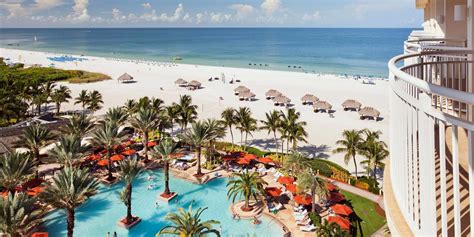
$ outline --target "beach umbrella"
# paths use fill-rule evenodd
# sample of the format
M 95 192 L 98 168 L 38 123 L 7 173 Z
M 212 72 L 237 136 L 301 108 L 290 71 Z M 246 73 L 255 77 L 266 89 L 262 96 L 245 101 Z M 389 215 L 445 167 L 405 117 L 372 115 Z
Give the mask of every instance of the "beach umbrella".
M 120 76 L 117 80 L 120 81 L 124 82 L 127 81 L 132 81 L 134 78 L 130 75 L 126 73 L 124 73 L 124 74 Z
M 123 151 L 121 154 L 125 156 L 130 156 L 136 153 L 136 151 L 132 149 L 128 149 L 128 150 Z
M 278 91 L 274 89 L 269 89 L 271 90 L 267 91 L 265 95 L 268 99 L 273 98 L 277 96 L 281 95 L 281 92 Z
M 309 102 L 315 103 L 316 102 L 320 99 L 319 98 L 311 94 L 308 94 L 304 95 L 301 99 L 301 100 L 303 103 L 304 104 L 308 103 Z
M 112 162 L 113 161 L 119 161 L 123 160 L 124 156 L 119 154 L 115 154 L 117 155 L 114 155 L 110 158 Z
M 328 102 L 319 100 L 318 102 L 317 100 L 317 102 L 313 104 L 313 108 L 316 110 L 323 110 L 328 111 L 332 109 L 332 105 L 329 103 Z
M 360 109 L 362 104 L 361 103 L 357 101 L 352 99 L 349 99 L 345 101 L 342 103 L 342 107 L 344 108 L 344 110 L 352 109 L 350 110 L 358 110 Z
M 327 189 L 332 192 L 333 190 L 334 192 L 337 188 L 337 186 L 331 183 L 327 182 L 325 185 L 326 189 Z
M 331 208 L 335 214 L 341 215 L 348 216 L 353 213 L 353 210 L 349 207 L 346 205 L 338 204 L 334 204 L 336 205 L 331 206 Z
M 254 154 L 245 154 L 243 157 L 244 159 L 253 160 L 257 159 L 257 156 Z
M 234 89 L 235 94 L 238 95 L 241 93 L 246 92 L 251 90 L 246 87 L 241 85 Z
M 291 184 L 295 181 L 294 178 L 287 176 L 281 176 L 283 177 L 279 177 L 277 181 L 278 182 L 281 184 L 282 184 L 286 185 Z
M 93 161 L 101 159 L 102 155 L 98 154 L 93 154 L 89 156 L 88 159 Z
M 246 91 L 239 93 L 239 97 L 242 99 L 250 99 L 255 97 L 256 95 L 250 91 Z
M 285 186 L 287 190 L 293 194 L 296 194 L 297 192 L 297 188 L 296 184 L 289 184 Z
M 265 157 L 261 157 L 263 158 L 258 158 L 257 161 L 261 163 L 268 164 L 273 163 L 273 160 L 271 158 Z
M 342 217 L 338 216 L 329 216 L 327 221 L 329 222 L 327 223 L 335 223 L 341 227 L 341 229 L 349 230 L 351 225 L 350 221 Z
M 301 195 L 297 195 L 293 197 L 295 198 L 293 198 L 296 203 L 306 206 L 311 204 L 312 203 L 312 199 L 311 195 L 303 194 Z
M 288 97 L 281 95 L 276 97 L 272 100 L 276 103 L 283 104 L 287 104 L 291 102 L 291 101 Z
M 36 196 L 40 193 L 46 188 L 42 186 L 39 186 L 37 187 L 32 188 L 27 191 L 27 195 L 32 196 Z
M 48 232 L 35 232 L 30 236 L 33 237 L 48 237 L 49 233 L 48 235 Z
M 97 163 L 97 165 L 102 166 L 107 166 L 108 164 L 108 160 L 106 159 L 102 159 L 104 160 L 99 160 Z
M 359 114 L 363 117 L 371 117 L 375 119 L 379 117 L 380 116 L 380 112 L 377 110 L 371 107 L 365 107 L 359 110 Z
M 266 188 L 265 189 L 266 193 L 273 197 L 277 197 L 281 195 L 282 191 L 281 189 L 274 187 L 268 187 Z
M 188 86 L 198 88 L 200 88 L 202 84 L 198 81 L 194 80 L 190 82 L 186 85 Z
M 252 161 L 244 158 L 240 158 L 237 160 L 237 164 L 242 165 L 249 165 L 251 162 Z
M 181 78 L 179 78 L 179 79 L 175 81 L 175 85 L 176 84 L 180 86 L 182 85 L 186 85 L 188 82 L 185 80 Z

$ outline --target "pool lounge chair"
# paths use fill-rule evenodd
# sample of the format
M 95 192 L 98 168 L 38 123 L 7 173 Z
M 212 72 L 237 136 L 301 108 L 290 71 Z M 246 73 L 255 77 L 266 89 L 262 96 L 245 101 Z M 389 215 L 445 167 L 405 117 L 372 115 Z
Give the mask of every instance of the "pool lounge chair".
M 316 227 L 315 226 L 311 224 L 312 225 L 308 225 L 300 227 L 300 230 L 304 232 L 311 232 L 316 230 Z
M 296 221 L 297 225 L 304 226 L 306 226 L 311 224 L 311 220 L 308 218 L 300 221 Z
M 298 215 L 293 217 L 296 219 L 294 220 L 298 221 L 302 221 L 308 218 L 308 216 L 306 215 Z
M 279 203 L 273 207 L 268 210 L 271 212 L 281 210 L 283 207 L 284 206 L 280 203 Z

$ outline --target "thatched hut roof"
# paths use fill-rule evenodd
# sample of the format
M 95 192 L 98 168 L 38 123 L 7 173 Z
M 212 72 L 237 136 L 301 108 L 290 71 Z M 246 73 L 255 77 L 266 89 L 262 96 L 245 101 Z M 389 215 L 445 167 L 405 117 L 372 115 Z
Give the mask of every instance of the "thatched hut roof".
M 329 103 L 328 102 L 320 100 L 315 103 L 314 102 L 313 108 L 319 110 L 330 110 L 332 109 L 332 105 Z
M 190 87 L 194 87 L 198 88 L 201 87 L 202 84 L 198 81 L 194 80 L 190 82 L 186 85 Z
M 249 91 L 251 90 L 246 87 L 241 85 L 234 89 L 234 92 L 240 93 L 248 91 Z
M 374 108 L 370 107 L 365 107 L 359 110 L 359 114 L 364 117 L 371 117 L 376 118 L 380 117 L 380 112 Z
M 249 91 L 246 91 L 239 94 L 240 99 L 241 98 L 246 99 L 250 99 L 255 97 L 256 95 L 253 93 Z
M 174 84 L 181 85 L 186 85 L 188 82 L 185 80 L 181 78 L 180 78 L 174 82 L 176 83 Z
M 117 80 L 120 81 L 124 82 L 127 81 L 132 81 L 134 78 L 130 75 L 126 73 L 125 73 L 119 77 L 118 78 Z
M 271 90 L 267 91 L 265 95 L 267 96 L 265 97 L 276 97 L 282 94 L 280 93 L 282 92 L 278 92 L 280 91 L 273 89 L 269 89 Z
M 308 94 L 304 95 L 301 99 L 301 101 L 306 102 L 310 102 L 314 103 L 320 100 L 319 99 L 319 98 L 311 94 Z
M 276 97 L 272 100 L 276 103 L 280 103 L 287 104 L 291 102 L 291 98 L 290 100 L 288 97 L 281 95 Z
M 361 103 L 355 100 L 349 99 L 347 100 L 342 103 L 342 107 L 345 109 L 354 109 L 359 110 L 362 105 Z

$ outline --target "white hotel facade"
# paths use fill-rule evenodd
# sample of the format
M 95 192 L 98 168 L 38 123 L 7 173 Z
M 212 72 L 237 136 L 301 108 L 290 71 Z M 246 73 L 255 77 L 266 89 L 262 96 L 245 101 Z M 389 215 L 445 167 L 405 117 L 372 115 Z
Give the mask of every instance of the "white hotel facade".
M 416 0 L 416 7 L 424 12 L 423 30 L 414 30 L 405 43 L 405 54 L 393 58 L 389 63 L 391 85 L 390 106 L 391 119 L 390 144 L 391 157 L 385 169 L 384 194 L 388 225 L 393 236 L 473 236 L 474 232 L 471 228 L 471 224 L 474 220 L 474 211 L 469 207 L 474 207 L 474 50 L 474 0 Z

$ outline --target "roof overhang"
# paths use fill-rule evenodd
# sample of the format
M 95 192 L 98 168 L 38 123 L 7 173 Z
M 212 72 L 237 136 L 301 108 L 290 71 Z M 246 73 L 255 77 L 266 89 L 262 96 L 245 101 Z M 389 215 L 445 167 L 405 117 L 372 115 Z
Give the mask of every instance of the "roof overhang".
M 416 8 L 419 9 L 423 9 L 427 7 L 429 2 L 429 0 L 416 0 Z

